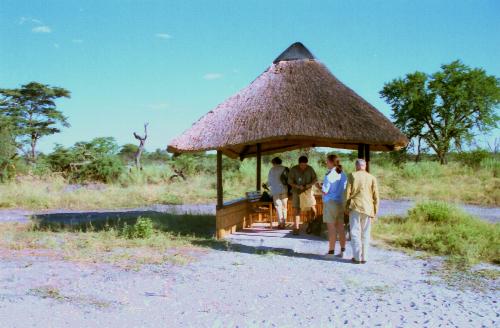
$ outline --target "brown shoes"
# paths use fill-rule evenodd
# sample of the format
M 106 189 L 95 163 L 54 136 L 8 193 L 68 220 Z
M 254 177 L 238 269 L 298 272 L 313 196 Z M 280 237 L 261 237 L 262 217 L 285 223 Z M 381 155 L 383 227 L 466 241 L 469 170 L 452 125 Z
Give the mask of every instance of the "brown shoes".
M 358 261 L 354 258 L 351 259 L 352 263 L 357 264 L 366 264 L 366 261 Z

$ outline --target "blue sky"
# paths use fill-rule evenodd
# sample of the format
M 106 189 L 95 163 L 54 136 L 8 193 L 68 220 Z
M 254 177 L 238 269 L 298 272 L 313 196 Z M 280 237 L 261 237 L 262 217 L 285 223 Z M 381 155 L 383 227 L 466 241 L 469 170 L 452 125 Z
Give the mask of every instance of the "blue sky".
M 388 116 L 391 112 L 378 93 L 385 82 L 413 71 L 435 72 L 443 64 L 458 59 L 471 66 L 485 68 L 489 74 L 500 76 L 500 1 L 441 1 L 431 0 L 409 1 L 250 1 L 200 1 L 104 0 L 94 1 L 48 0 L 40 1 L 2 0 L 0 4 L 0 87 L 13 88 L 32 80 L 66 88 L 72 92 L 72 98 L 58 103 L 72 125 L 60 134 L 42 139 L 40 149 L 48 152 L 56 141 L 65 145 L 99 136 L 114 136 L 120 144 L 135 142 L 131 132 L 142 130 L 143 122 L 150 122 L 150 137 L 146 146 L 150 150 L 165 148 L 170 140 L 219 103 L 248 84 L 268 67 L 274 58 L 293 42 L 300 41 L 342 81 Z

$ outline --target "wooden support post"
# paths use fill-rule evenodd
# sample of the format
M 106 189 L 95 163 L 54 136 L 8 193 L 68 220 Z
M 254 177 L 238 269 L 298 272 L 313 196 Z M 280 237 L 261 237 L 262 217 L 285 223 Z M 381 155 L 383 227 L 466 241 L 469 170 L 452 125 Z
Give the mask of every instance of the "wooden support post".
M 364 158 L 366 162 L 366 171 L 369 172 L 370 170 L 370 145 L 366 144 L 364 146 Z
M 364 159 L 365 157 L 365 153 L 364 148 L 365 150 L 365 145 L 363 144 L 358 144 L 358 154 L 357 158 L 360 159 Z
M 261 144 L 259 143 L 257 143 L 257 150 L 256 154 L 257 154 L 256 173 L 256 189 L 257 191 L 261 191 Z
M 222 152 L 218 150 L 217 153 L 217 166 L 216 170 L 217 184 L 217 209 L 221 209 L 223 206 L 223 195 L 222 174 Z

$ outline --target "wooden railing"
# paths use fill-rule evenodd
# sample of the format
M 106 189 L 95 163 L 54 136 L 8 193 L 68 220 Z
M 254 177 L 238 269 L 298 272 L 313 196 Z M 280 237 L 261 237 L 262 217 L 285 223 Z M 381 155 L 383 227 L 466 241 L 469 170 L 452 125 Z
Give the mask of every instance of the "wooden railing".
M 220 208 L 217 209 L 216 214 L 216 236 L 218 239 L 222 238 L 226 235 L 250 226 L 255 222 L 269 222 L 270 218 L 268 212 L 255 213 L 247 199 L 243 198 L 227 202 Z M 291 197 L 290 196 L 288 203 L 288 209 L 286 223 L 294 223 L 294 216 Z M 322 199 L 320 195 L 316 195 L 316 199 L 317 203 L 316 207 L 318 216 L 322 216 L 323 212 Z M 301 214 L 301 222 L 307 222 L 311 216 L 309 211 Z M 276 213 L 273 208 L 273 221 L 277 223 Z
M 245 225 L 247 219 L 248 221 L 248 203 L 247 199 L 242 199 L 223 204 L 225 205 L 221 208 L 217 209 L 216 214 L 216 236 L 218 239 L 223 238 L 227 234 L 233 233 L 237 230 L 241 230 Z

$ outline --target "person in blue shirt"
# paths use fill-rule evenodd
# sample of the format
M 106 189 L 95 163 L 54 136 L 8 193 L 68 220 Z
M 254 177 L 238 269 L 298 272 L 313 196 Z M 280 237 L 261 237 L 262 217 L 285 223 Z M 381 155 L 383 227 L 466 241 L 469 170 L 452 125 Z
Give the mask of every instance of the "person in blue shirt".
M 345 193 L 347 181 L 347 177 L 343 171 L 340 162 L 340 158 L 336 155 L 328 155 L 326 161 L 328 171 L 324 178 L 322 186 L 323 200 L 323 221 L 327 223 L 329 240 L 329 251 L 327 256 L 334 256 L 335 252 L 335 248 L 338 232 L 341 249 L 337 257 L 343 257 L 346 244 L 346 237 L 344 229 L 344 219 Z

